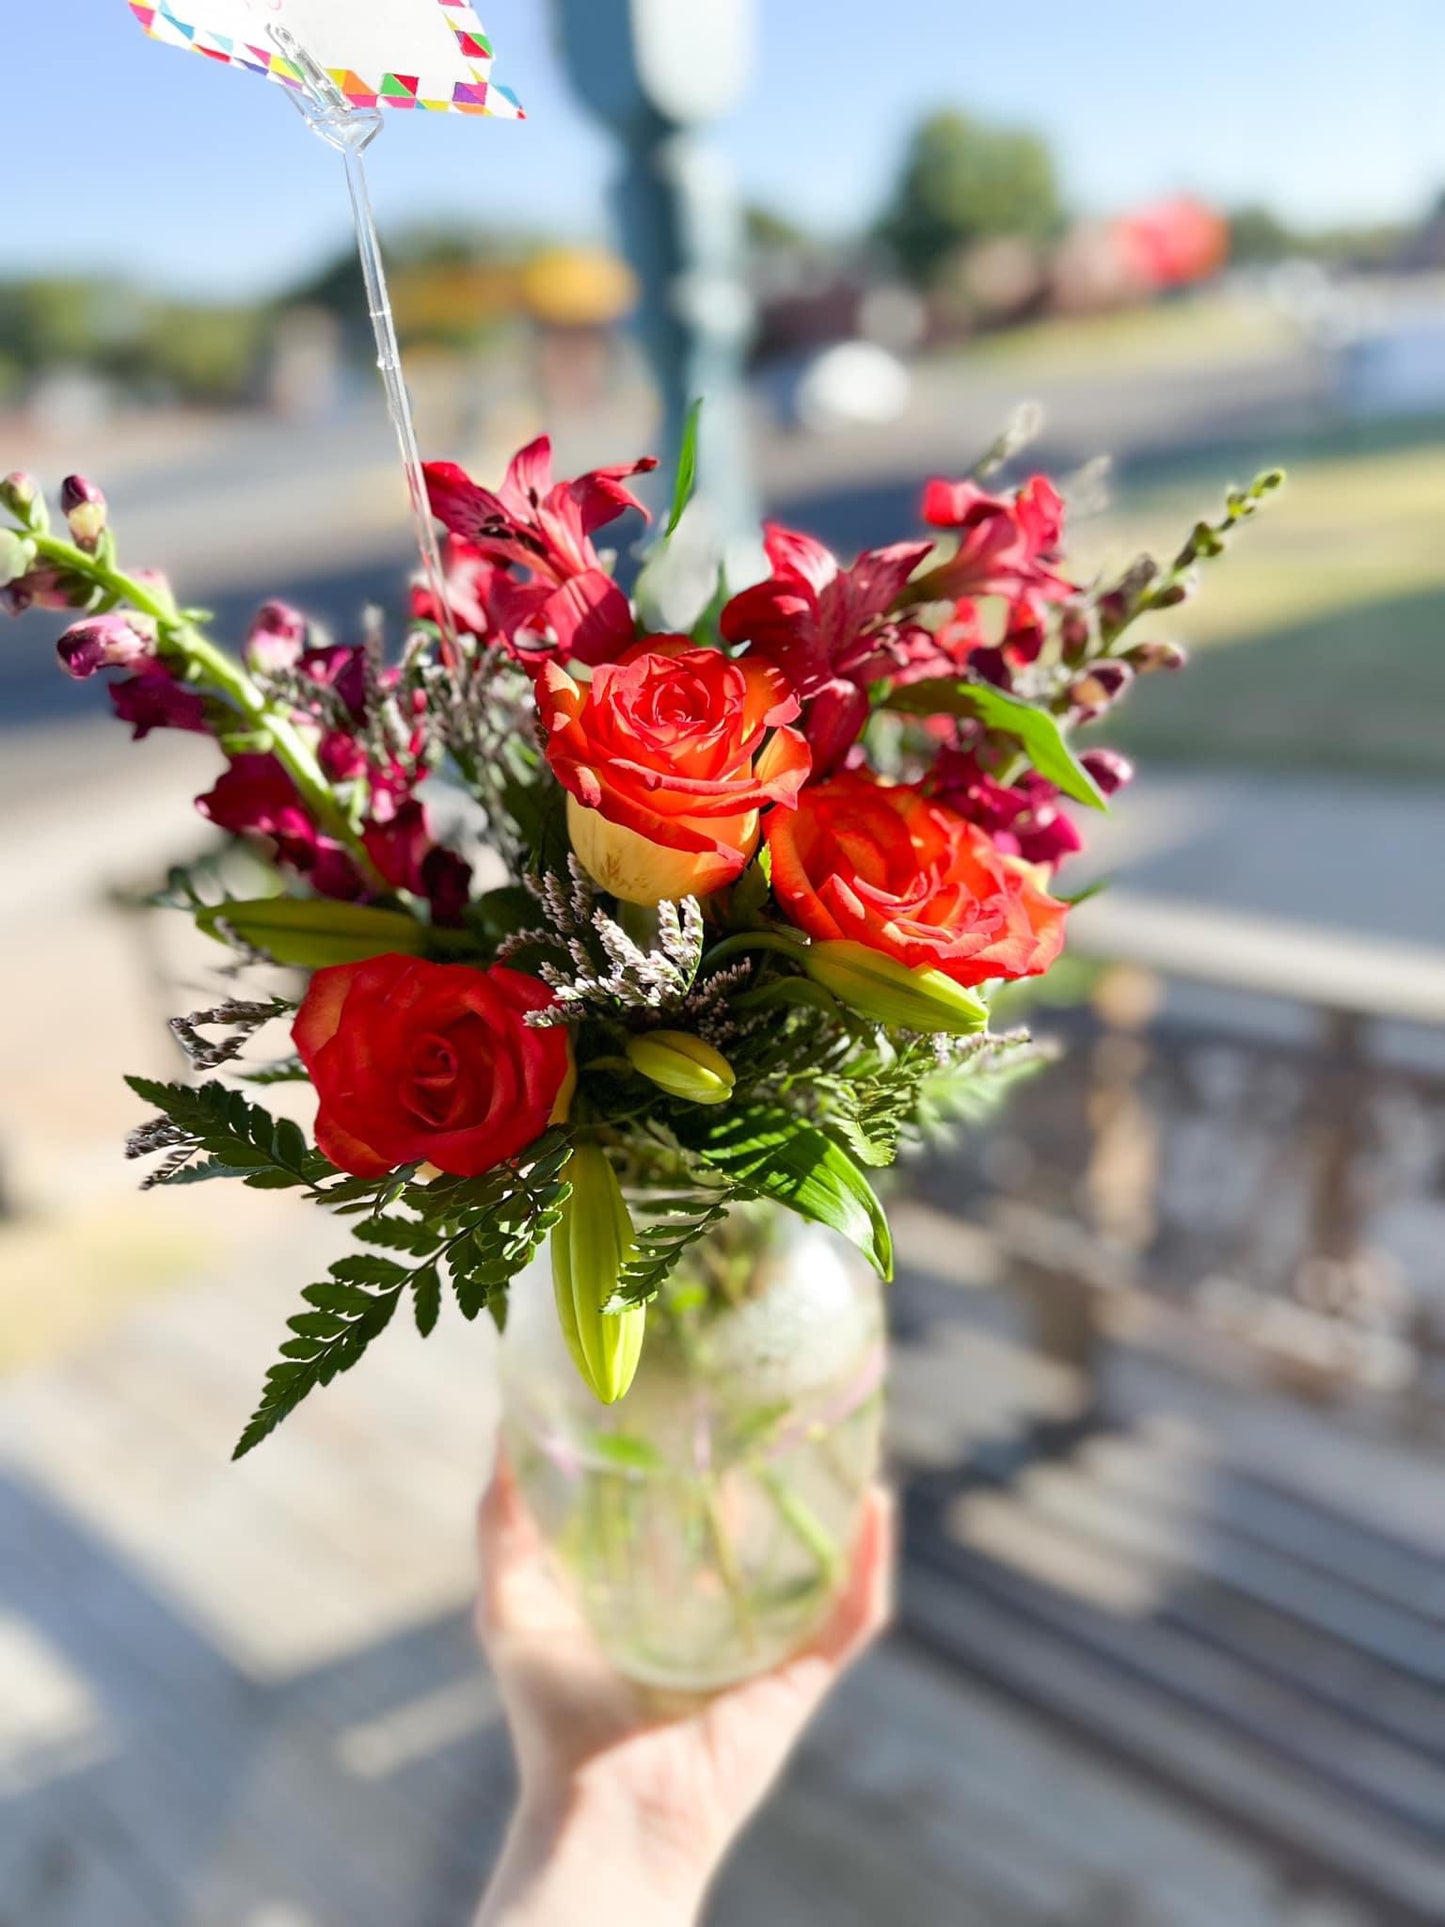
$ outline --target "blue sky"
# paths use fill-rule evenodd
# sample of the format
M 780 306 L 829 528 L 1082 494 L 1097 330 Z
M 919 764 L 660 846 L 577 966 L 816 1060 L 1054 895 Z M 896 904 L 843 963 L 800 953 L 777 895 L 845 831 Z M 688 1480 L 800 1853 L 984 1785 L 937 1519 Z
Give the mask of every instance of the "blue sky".
M 882 197 L 911 123 L 927 107 L 948 102 L 1040 127 L 1053 141 L 1072 204 L 1097 211 L 1186 187 L 1232 202 L 1264 197 L 1289 216 L 1320 222 L 1416 213 L 1445 185 L 1445 127 L 1437 105 L 1445 67 L 1445 5 L 1429 0 L 1260 0 L 1221 29 L 1196 24 L 1231 10 L 1149 0 L 1035 0 L 1021 6 L 963 0 L 758 0 L 761 54 L 751 95 L 717 133 L 752 196 L 833 231 L 861 222 Z M 123 267 L 182 292 L 246 293 L 281 286 L 345 240 L 348 229 L 338 170 L 275 87 L 147 41 L 122 0 L 5 0 L 0 52 L 9 80 L 4 116 L 9 186 L 0 203 L 0 275 L 38 268 Z M 596 233 L 605 225 L 609 146 L 569 95 L 555 55 L 550 0 L 479 0 L 498 51 L 498 72 L 524 99 L 530 119 L 522 126 L 430 116 L 397 117 L 374 152 L 372 181 L 384 226 L 428 215 Z

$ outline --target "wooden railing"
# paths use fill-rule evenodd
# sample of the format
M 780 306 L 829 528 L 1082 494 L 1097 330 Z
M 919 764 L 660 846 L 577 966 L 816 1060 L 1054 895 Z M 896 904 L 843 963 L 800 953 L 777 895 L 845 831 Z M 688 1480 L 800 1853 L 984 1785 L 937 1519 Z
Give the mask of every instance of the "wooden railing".
M 1086 1365 L 1102 1327 L 1236 1363 L 1241 1352 L 1283 1386 L 1313 1398 L 1358 1393 L 1387 1400 L 1410 1430 L 1435 1423 L 1445 1406 L 1445 1183 L 1445 950 L 1353 935 L 1118 890 L 1082 905 L 1074 915 L 1071 952 L 1100 966 L 1088 1011 L 1038 1023 L 1065 1033 L 1065 1063 L 1022 1095 L 985 1156 L 984 1205 L 1014 1277 L 1037 1307 L 1039 1343 L 1053 1356 Z M 1173 1010 L 1172 985 L 1238 995 L 1239 1021 L 1214 997 L 1206 1013 Z M 1406 1259 L 1389 1248 L 1386 1220 L 1413 1216 L 1426 1230 Z

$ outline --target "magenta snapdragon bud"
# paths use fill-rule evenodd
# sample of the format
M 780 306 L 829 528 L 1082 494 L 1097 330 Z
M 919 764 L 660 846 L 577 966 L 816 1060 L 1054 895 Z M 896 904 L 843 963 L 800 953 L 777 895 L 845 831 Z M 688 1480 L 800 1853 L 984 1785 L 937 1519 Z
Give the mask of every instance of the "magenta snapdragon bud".
M 1128 664 L 1119 660 L 1107 659 L 1094 664 L 1069 687 L 1068 696 L 1075 708 L 1086 715 L 1095 715 L 1107 708 L 1121 696 L 1133 678 L 1133 672 Z
M 129 571 L 132 581 L 145 590 L 150 598 L 172 613 L 176 611 L 176 599 L 168 577 L 159 569 L 141 567 Z
M 1147 641 L 1136 645 L 1126 652 L 1125 659 L 1136 674 L 1145 674 L 1163 671 L 1175 671 L 1184 667 L 1187 661 L 1186 651 L 1176 643 L 1161 641 Z
M 262 673 L 279 673 L 296 666 L 307 645 L 310 624 L 302 613 L 286 603 L 272 600 L 262 605 L 253 619 L 245 643 L 245 657 L 249 667 Z
M 1080 759 L 1082 765 L 1104 796 L 1112 796 L 1122 789 L 1134 778 L 1134 767 L 1128 758 L 1111 749 L 1101 748 L 1087 751 Z
M 43 498 L 39 485 L 33 477 L 22 471 L 13 471 L 0 480 L 0 505 L 27 528 L 34 528 L 42 518 Z
M 143 669 L 141 673 L 109 683 L 109 693 L 116 717 L 133 727 L 133 739 L 140 740 L 156 728 L 171 728 L 194 733 L 207 733 L 205 702 L 199 694 L 179 683 L 164 669 Z
M 72 536 L 79 547 L 89 550 L 96 548 L 107 525 L 107 503 L 103 492 L 85 477 L 73 474 L 64 480 L 61 487 L 61 506 Z
M 38 563 L 25 573 L 0 587 L 0 608 L 11 615 L 19 615 L 32 608 L 51 610 L 82 610 L 93 605 L 99 593 L 95 585 L 79 575 L 66 572 L 46 563 Z M 0 583 L 4 583 L 4 571 L 0 568 Z
M 62 666 L 76 679 L 85 679 L 105 668 L 137 668 L 153 661 L 156 653 L 156 625 L 145 616 L 134 614 L 106 613 L 73 625 L 58 639 L 57 652 Z
M 1003 649 L 993 645 L 984 645 L 971 651 L 968 664 L 980 678 L 996 687 L 1006 690 L 1010 689 L 1013 681 L 1012 668 Z
M 1066 611 L 1061 621 L 1059 633 L 1062 656 L 1064 661 L 1072 666 L 1082 662 L 1086 656 L 1093 638 L 1089 623 L 1079 611 Z

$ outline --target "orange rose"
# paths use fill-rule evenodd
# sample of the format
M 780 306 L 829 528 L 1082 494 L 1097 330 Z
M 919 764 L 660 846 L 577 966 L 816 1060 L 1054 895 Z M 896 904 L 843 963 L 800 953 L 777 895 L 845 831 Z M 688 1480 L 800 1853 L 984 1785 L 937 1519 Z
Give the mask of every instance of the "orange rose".
M 794 921 L 814 939 L 853 938 L 912 967 L 932 967 L 963 986 L 1041 974 L 1055 963 L 1063 947 L 1066 906 L 1038 887 L 1032 867 L 999 851 L 985 833 L 949 808 L 929 799 L 914 785 L 886 785 L 861 772 L 849 772 L 804 791 L 796 812 L 770 816 L 767 826 L 774 894 Z
M 622 899 L 647 904 L 715 891 L 734 880 L 750 860 L 759 840 L 760 814 L 770 803 L 792 807 L 811 766 L 808 749 L 799 732 L 786 727 L 799 713 L 798 701 L 782 671 L 760 660 L 731 660 L 718 650 L 694 646 L 687 637 L 655 636 L 631 649 L 617 664 L 597 666 L 588 684 L 576 682 L 556 661 L 545 664 L 536 689 L 548 760 L 569 795 L 568 822 L 575 854 L 597 882 Z

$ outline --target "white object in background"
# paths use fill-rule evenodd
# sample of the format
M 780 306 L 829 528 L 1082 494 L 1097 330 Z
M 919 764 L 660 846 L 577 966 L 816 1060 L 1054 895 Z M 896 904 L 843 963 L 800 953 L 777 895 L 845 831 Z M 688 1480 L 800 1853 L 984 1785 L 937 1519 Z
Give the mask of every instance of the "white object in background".
M 820 433 L 855 425 L 887 424 L 898 419 L 907 408 L 913 386 L 907 369 L 897 357 L 874 343 L 852 340 L 826 349 L 811 362 L 800 380 L 796 397 L 796 415 L 802 426 Z

